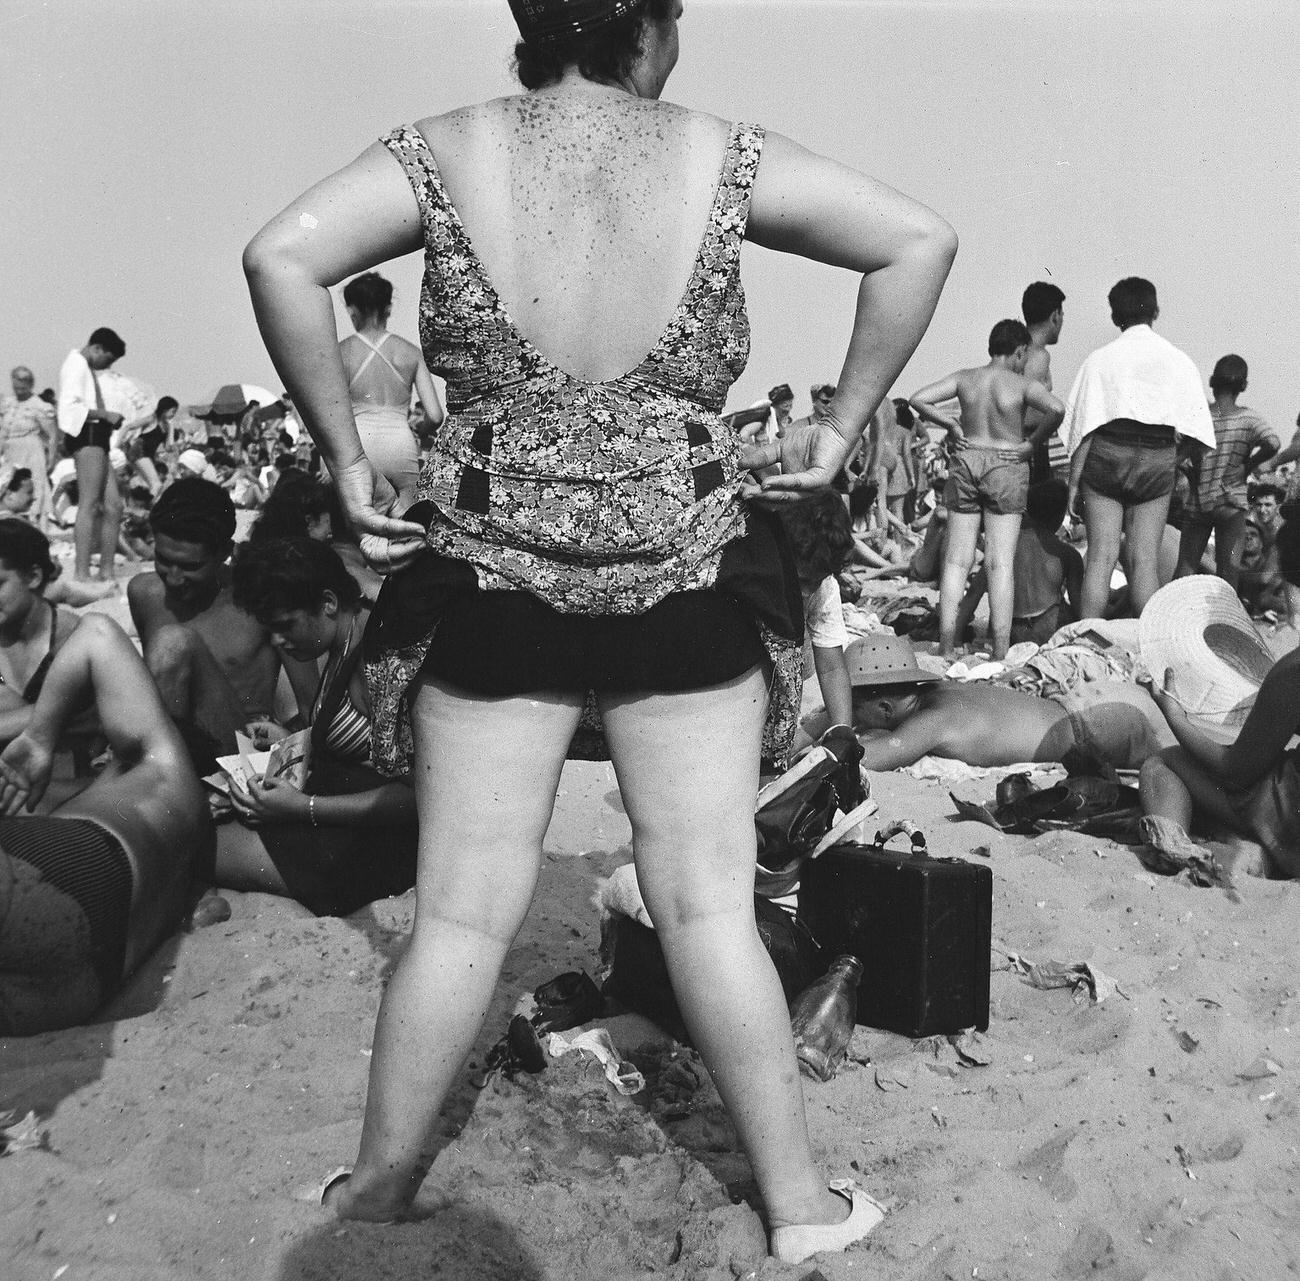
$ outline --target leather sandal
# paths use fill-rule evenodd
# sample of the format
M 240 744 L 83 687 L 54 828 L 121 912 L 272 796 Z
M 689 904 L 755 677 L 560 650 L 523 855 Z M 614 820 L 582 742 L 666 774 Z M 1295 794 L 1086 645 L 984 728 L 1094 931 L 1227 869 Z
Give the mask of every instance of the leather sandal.
M 828 1184 L 829 1190 L 849 1201 L 851 1208 L 849 1216 L 843 1222 L 823 1225 L 792 1225 L 773 1229 L 770 1236 L 771 1256 L 785 1263 L 800 1263 L 817 1253 L 842 1251 L 852 1244 L 866 1237 L 885 1218 L 885 1208 L 857 1186 L 853 1179 L 839 1179 Z

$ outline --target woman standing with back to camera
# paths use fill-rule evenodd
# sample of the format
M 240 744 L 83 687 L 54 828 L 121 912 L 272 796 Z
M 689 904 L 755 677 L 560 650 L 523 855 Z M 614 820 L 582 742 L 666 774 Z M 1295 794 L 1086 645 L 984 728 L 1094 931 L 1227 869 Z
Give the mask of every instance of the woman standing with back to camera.
M 593 689 L 630 820 L 639 882 L 662 943 L 685 1023 L 730 1112 L 764 1200 L 773 1253 L 789 1262 L 848 1245 L 874 1228 L 883 1211 L 853 1186 L 829 1190 L 811 1157 L 786 1003 L 753 921 L 754 806 L 765 717 L 778 758 L 793 728 L 801 623 L 793 568 L 764 508 L 827 487 L 927 326 L 956 248 L 952 230 L 934 214 L 885 186 L 774 135 L 658 101 L 678 54 L 679 0 L 510 0 L 523 39 L 515 51 L 524 92 L 401 127 L 291 204 L 251 242 L 244 260 L 266 345 L 321 449 L 372 564 L 393 571 L 373 616 L 368 653 L 378 763 L 395 770 L 414 749 L 420 830 L 417 914 L 408 949 L 382 1001 L 357 1167 L 326 1190 L 340 1217 L 385 1220 L 408 1212 L 425 1172 L 421 1159 L 429 1130 L 478 1033 L 503 962 L 533 893 L 563 759 Z M 744 472 L 780 462 L 781 442 L 743 448 L 717 416 L 749 350 L 738 256 L 742 239 L 863 273 L 853 332 L 836 396 L 804 456 L 760 484 Z M 447 379 L 449 414 L 416 491 L 424 525 L 393 518 L 394 492 L 364 460 L 337 351 L 328 288 L 342 277 L 423 245 L 428 256 L 420 326 L 429 369 Z

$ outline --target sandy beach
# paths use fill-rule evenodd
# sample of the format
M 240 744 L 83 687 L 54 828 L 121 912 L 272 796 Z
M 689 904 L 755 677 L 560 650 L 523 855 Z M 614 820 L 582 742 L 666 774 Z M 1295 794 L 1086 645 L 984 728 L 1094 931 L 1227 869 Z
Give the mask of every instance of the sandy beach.
M 630 1098 L 616 1093 L 593 1058 L 570 1054 L 540 1074 L 475 1086 L 471 1067 L 441 1121 L 432 1171 L 416 1204 L 427 1220 L 390 1227 L 342 1225 L 295 1195 L 356 1153 L 376 1002 L 412 919 L 413 895 L 380 902 L 347 919 L 316 919 L 292 901 L 230 893 L 231 919 L 174 938 L 92 1027 L 0 1043 L 0 1108 L 36 1115 L 45 1146 L 13 1149 L 0 1161 L 0 1232 L 10 1281 L 148 1281 L 153 1278 L 324 1279 L 438 1277 L 466 1281 L 782 1278 L 1039 1281 L 1043 1278 L 1282 1278 L 1300 1270 L 1300 938 L 1295 929 L 1299 885 L 1248 876 L 1252 847 L 1237 850 L 1233 894 L 1152 876 L 1124 846 L 1063 831 L 1027 839 L 956 819 L 947 781 L 894 774 L 872 776 L 879 819 L 912 818 L 938 855 L 987 859 L 994 879 L 991 1024 L 963 1054 L 944 1037 L 914 1041 L 861 1027 L 835 1081 L 805 1084 L 811 1132 L 828 1174 L 853 1174 L 892 1208 L 884 1225 L 861 1247 L 792 1267 L 768 1260 L 750 1172 L 699 1060 L 633 1014 L 603 1021 L 622 1054 L 642 1068 L 648 1087 Z M 599 918 L 590 901 L 598 879 L 630 859 L 629 830 L 608 765 L 572 762 L 565 770 L 534 910 L 512 953 L 473 1062 L 479 1067 L 521 993 L 568 969 L 598 973 Z M 1068 989 L 1038 990 L 1013 968 L 1007 956 L 1085 963 L 1118 985 L 1099 1002 Z M 990 799 L 994 775 L 952 785 L 967 799 Z

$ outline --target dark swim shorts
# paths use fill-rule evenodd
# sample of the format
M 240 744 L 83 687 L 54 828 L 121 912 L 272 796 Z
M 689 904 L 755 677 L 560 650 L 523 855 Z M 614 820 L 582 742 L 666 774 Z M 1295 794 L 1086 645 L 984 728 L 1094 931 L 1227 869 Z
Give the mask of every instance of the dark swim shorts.
M 81 449 L 89 446 L 108 450 L 113 429 L 109 423 L 101 421 L 86 422 L 78 436 L 66 437 L 66 447 L 69 453 L 75 453 Z
M 1176 448 L 1173 428 L 1134 423 L 1124 427 L 1105 426 L 1095 430 L 1080 481 L 1092 491 L 1126 505 L 1145 503 L 1172 494 L 1175 484 Z
M 432 638 L 424 670 L 455 686 L 484 696 L 505 697 L 547 691 L 618 693 L 675 692 L 703 688 L 733 680 L 768 660 L 752 611 L 722 592 L 702 590 L 674 593 L 640 615 L 581 615 L 560 613 L 530 593 L 521 591 L 480 591 L 464 594 L 448 607 Z
M 1029 462 L 1014 449 L 967 446 L 959 451 L 950 461 L 948 479 L 944 494 L 944 502 L 950 513 L 977 514 L 985 511 L 995 514 L 1023 514 L 1026 509 L 1030 470 Z

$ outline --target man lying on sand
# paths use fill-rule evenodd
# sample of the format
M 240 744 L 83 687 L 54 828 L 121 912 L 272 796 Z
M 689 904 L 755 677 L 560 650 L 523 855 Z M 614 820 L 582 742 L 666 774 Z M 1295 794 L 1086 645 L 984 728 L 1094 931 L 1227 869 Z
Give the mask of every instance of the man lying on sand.
M 904 768 L 929 754 L 979 767 L 1003 766 L 1025 762 L 1062 762 L 1071 752 L 1117 768 L 1138 768 L 1153 755 L 1177 741 L 1147 692 L 1123 682 L 1094 682 L 1058 702 L 986 684 L 944 680 L 920 668 L 907 638 L 875 633 L 853 642 L 844 652 L 853 688 L 854 727 L 865 750 L 862 766 L 875 772 Z M 814 738 L 826 728 L 814 716 L 802 728 Z

